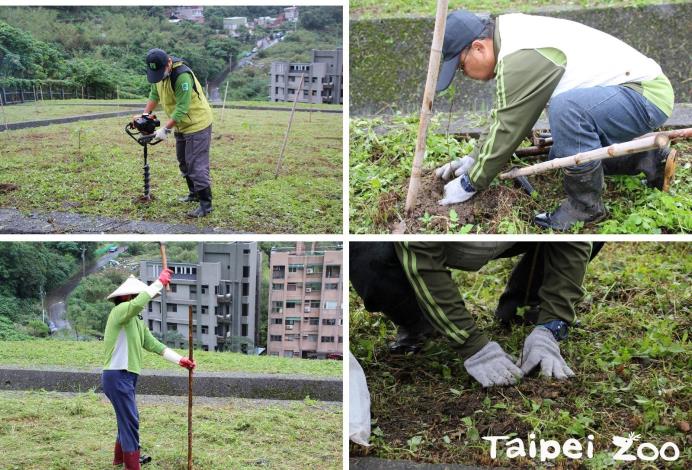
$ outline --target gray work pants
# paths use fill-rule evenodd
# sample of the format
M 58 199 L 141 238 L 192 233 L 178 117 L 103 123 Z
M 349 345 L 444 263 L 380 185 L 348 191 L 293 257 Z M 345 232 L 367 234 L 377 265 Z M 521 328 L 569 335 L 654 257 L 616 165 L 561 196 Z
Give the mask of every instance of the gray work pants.
M 210 186 L 209 156 L 212 126 L 210 126 L 198 132 L 184 134 L 177 132 L 175 133 L 176 143 L 176 155 L 181 173 L 185 177 L 189 177 L 193 183 L 195 192 L 200 191 Z

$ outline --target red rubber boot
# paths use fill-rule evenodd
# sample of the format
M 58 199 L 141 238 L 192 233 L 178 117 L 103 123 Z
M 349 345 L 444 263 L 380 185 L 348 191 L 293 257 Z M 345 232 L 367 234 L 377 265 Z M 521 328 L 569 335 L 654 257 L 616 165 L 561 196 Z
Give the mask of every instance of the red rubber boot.
M 124 460 L 122 448 L 120 443 L 117 439 L 115 443 L 114 452 L 113 465 L 122 465 L 124 462 Z
M 138 450 L 133 452 L 126 452 L 122 455 L 124 455 L 125 470 L 141 470 L 140 459 L 140 451 Z

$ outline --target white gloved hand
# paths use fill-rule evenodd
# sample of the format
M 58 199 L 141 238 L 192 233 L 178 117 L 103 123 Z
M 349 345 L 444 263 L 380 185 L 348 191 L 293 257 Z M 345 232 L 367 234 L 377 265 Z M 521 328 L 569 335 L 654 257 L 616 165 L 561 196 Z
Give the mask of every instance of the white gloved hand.
M 470 199 L 477 192 L 474 190 L 469 191 L 463 188 L 461 182 L 462 178 L 468 178 L 466 174 L 462 174 L 462 175 L 454 179 L 445 185 L 444 190 L 444 198 L 438 201 L 438 205 L 446 205 L 464 202 Z
M 540 364 L 541 368 L 541 375 L 562 379 L 575 376 L 575 374 L 566 363 L 561 355 L 558 343 L 551 331 L 546 328 L 538 326 L 532 332 L 526 339 L 523 347 L 522 360 L 517 363 L 521 368 L 524 374 L 528 374 L 536 367 Z
M 504 386 L 516 383 L 523 375 L 522 370 L 515 365 L 513 359 L 509 354 L 505 353 L 498 343 L 494 342 L 490 342 L 469 358 L 464 361 L 464 366 L 467 372 L 484 387 L 489 387 L 499 385 Z
M 463 174 L 468 172 L 476 161 L 471 156 L 466 156 L 461 158 L 458 158 L 446 164 L 441 166 L 435 170 L 436 177 L 446 182 L 450 180 L 453 176 L 460 176 Z
M 165 140 L 167 137 L 169 132 L 170 132 L 166 127 L 162 127 L 155 132 L 155 139 L 158 140 Z

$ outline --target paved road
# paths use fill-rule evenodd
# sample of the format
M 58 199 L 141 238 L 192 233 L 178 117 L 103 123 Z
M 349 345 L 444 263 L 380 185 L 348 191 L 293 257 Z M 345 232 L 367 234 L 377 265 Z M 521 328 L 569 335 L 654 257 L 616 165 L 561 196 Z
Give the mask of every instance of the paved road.
M 66 317 L 66 300 L 82 279 L 82 272 L 81 270 L 60 287 L 48 293 L 46 297 L 46 303 L 50 320 L 54 323 L 57 329 L 70 329 L 71 327 Z M 126 249 L 126 245 L 121 245 L 115 253 L 107 253 L 90 265 L 86 266 L 86 275 L 92 274 L 103 267 L 110 261 L 114 259 Z

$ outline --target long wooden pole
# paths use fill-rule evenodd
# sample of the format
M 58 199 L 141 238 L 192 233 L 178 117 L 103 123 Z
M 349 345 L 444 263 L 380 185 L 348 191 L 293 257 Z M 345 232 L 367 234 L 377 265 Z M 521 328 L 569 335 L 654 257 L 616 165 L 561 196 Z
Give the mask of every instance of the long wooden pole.
M 163 270 L 167 269 L 167 264 L 166 247 L 164 242 L 159 242 L 160 248 L 160 252 L 162 260 L 162 264 Z M 166 287 L 166 291 L 170 291 L 170 287 L 168 284 Z
M 500 179 L 507 179 L 543 173 L 555 169 L 582 164 L 588 162 L 621 156 L 664 147 L 668 145 L 670 139 L 665 134 L 658 134 L 647 137 L 613 145 L 593 150 L 562 158 L 558 158 L 522 168 L 515 168 L 508 172 L 500 174 Z
M 279 173 L 281 168 L 283 158 L 288 138 L 296 107 L 297 103 L 302 87 L 305 75 L 301 74 L 300 82 L 298 88 L 296 92 L 292 109 L 287 128 L 283 142 L 279 158 L 275 172 L 275 179 L 278 178 Z
M 192 389 L 193 380 L 192 376 L 193 372 L 190 368 L 188 372 L 188 446 L 188 470 L 192 470 L 193 466 L 192 465 Z M 193 308 L 191 304 L 188 309 L 189 329 L 188 327 L 189 358 L 193 362 Z
M 228 89 L 229 81 L 227 81 L 226 84 L 223 102 L 222 107 L 221 118 L 220 120 L 223 124 L 224 118 L 225 106 L 227 97 L 227 93 Z
M 448 0 L 438 0 L 437 5 L 435 24 L 429 60 L 428 69 L 424 93 L 420 116 L 416 147 L 405 206 L 406 213 L 410 214 L 415 207 L 420 186 L 421 170 L 425 154 L 427 133 L 428 127 L 431 117 L 435 91 L 437 81 L 443 42 L 448 4 Z

